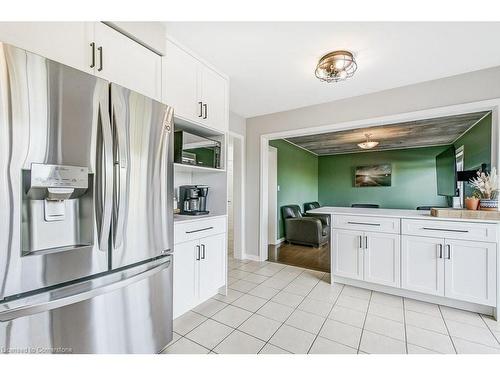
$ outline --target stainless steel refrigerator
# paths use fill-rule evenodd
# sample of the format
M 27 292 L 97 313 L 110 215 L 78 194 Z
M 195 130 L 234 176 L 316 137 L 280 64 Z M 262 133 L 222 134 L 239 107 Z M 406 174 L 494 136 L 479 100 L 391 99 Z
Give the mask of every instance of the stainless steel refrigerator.
M 0 44 L 0 352 L 152 353 L 161 350 L 172 338 L 172 281 L 173 217 L 172 213 L 173 111 L 170 107 L 113 83 L 4 43 Z

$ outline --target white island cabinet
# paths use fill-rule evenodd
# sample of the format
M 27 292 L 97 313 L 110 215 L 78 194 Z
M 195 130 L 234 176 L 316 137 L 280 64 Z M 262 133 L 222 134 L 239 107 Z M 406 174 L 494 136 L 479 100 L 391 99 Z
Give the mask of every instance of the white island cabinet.
M 386 209 L 363 209 L 355 208 L 323 207 L 310 211 L 319 214 L 328 214 L 332 216 L 331 243 L 331 263 L 332 283 L 339 282 L 388 293 L 483 313 L 497 315 L 498 307 L 498 259 L 499 223 L 491 220 L 472 220 L 435 218 L 425 211 Z

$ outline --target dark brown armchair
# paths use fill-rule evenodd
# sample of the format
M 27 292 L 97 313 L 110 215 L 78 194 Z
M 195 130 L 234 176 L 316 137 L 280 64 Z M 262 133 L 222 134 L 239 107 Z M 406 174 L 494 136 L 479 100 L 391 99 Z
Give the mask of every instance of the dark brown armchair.
M 303 216 L 298 205 L 289 205 L 281 207 L 281 208 L 285 229 L 285 238 L 287 242 L 291 243 L 318 247 L 327 242 L 329 238 L 330 231 L 329 218 L 324 215 L 307 216 Z

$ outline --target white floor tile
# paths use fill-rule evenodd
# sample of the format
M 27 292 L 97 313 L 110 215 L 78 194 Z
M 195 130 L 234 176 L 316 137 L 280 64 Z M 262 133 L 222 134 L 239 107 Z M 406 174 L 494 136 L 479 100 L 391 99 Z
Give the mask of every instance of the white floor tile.
M 500 354 L 500 349 L 487 346 L 481 344 L 475 343 L 458 338 L 454 337 L 452 339 L 455 345 L 458 354 Z
M 285 280 L 273 277 L 270 278 L 261 284 L 261 285 L 270 287 L 281 290 L 282 289 L 288 285 L 290 281 L 289 280 Z
M 436 316 L 417 312 L 409 310 L 406 310 L 406 314 L 405 318 L 406 324 L 438 332 L 444 334 L 448 334 L 444 321 L 441 316 Z
M 500 320 L 498 321 L 494 319 L 494 317 L 486 315 L 482 315 L 481 317 L 486 324 L 492 331 L 496 331 L 500 332 Z
M 408 354 L 441 354 L 441 353 L 425 348 L 413 344 L 409 344 L 408 342 L 407 346 Z
M 233 289 L 241 292 L 246 293 L 251 290 L 255 288 L 258 284 L 243 280 L 239 280 L 229 286 Z
M 364 331 L 361 338 L 361 343 L 359 349 L 366 353 L 373 354 L 406 354 L 406 343 L 392 338 L 368 331 Z
M 214 348 L 214 352 L 221 354 L 256 354 L 265 346 L 265 342 L 242 332 L 238 331 L 234 331 L 218 345 Z
M 316 285 L 306 297 L 316 299 L 323 301 L 333 303 L 336 301 L 340 294 L 343 286 L 333 285 L 321 282 Z
M 249 291 L 248 294 L 262 298 L 266 299 L 270 299 L 278 293 L 279 293 L 279 289 L 277 289 L 262 285 L 260 285 L 255 288 Z
M 258 354 L 291 354 L 291 353 L 274 345 L 267 343 L 263 348 Z
M 252 273 L 238 269 L 235 269 L 233 270 L 228 271 L 228 276 L 237 279 L 242 279 Z
M 205 316 L 189 311 L 184 314 L 173 321 L 173 331 L 181 335 L 184 335 L 208 319 Z
M 348 285 L 347 285 L 343 288 L 342 295 L 358 298 L 360 299 L 369 300 L 371 295 L 371 290 L 356 287 Z
M 318 336 L 314 342 L 309 352 L 311 354 L 356 354 L 357 350 L 353 348 L 347 346 Z
M 165 354 L 208 354 L 209 350 L 198 344 L 192 341 L 182 337 L 172 345 L 165 349 L 162 353 Z
M 302 296 L 306 296 L 312 290 L 315 285 L 305 285 L 294 280 L 286 286 L 283 290 L 290 293 L 296 294 Z
M 330 312 L 334 304 L 318 300 L 309 298 L 306 297 L 302 302 L 297 308 L 300 310 L 304 311 L 321 316 L 326 318 Z
M 396 321 L 387 319 L 374 315 L 368 314 L 365 322 L 364 329 L 372 332 L 387 336 L 400 341 L 405 341 L 405 329 L 404 324 Z
M 413 311 L 430 315 L 437 317 L 441 317 L 441 313 L 438 305 L 412 299 L 405 298 L 404 303 L 406 311 L 407 310 Z
M 249 311 L 254 312 L 256 311 L 264 305 L 267 301 L 266 299 L 265 299 L 248 294 L 246 294 L 241 297 L 232 303 L 232 305 L 242 308 Z
M 262 283 L 268 279 L 268 277 L 252 273 L 242 279 L 243 280 L 251 282 L 258 284 L 260 284 Z
M 485 328 L 485 324 L 481 318 L 479 314 L 472 312 L 453 308 L 444 306 L 441 306 L 440 308 L 443 315 L 445 321 L 451 320 L 483 328 Z
M 280 271 L 280 269 L 282 268 L 278 269 L 275 267 L 272 266 L 275 264 L 269 264 L 253 272 L 259 275 L 265 276 L 269 277 L 274 275 L 275 274 Z
M 335 305 L 336 305 L 363 312 L 366 312 L 368 308 L 369 302 L 368 300 L 352 297 L 345 295 L 341 294 L 337 301 Z
M 293 327 L 285 325 L 282 325 L 270 340 L 270 343 L 275 345 L 292 353 L 304 354 L 307 353 L 310 347 L 314 340 L 315 335 Z
M 271 301 L 267 303 L 257 311 L 257 313 L 264 316 L 277 321 L 282 322 L 286 321 L 293 311 L 294 309 L 290 307 Z
M 456 337 L 473 342 L 497 348 L 500 348 L 500 346 L 491 332 L 488 328 L 481 328 L 479 327 L 457 322 L 458 321 L 447 320 L 446 324 L 448 328 L 449 332 L 452 337 Z
M 239 266 L 239 269 L 245 271 L 250 272 L 254 272 L 263 267 L 266 266 L 266 263 L 262 262 L 252 262 L 250 263 L 244 264 Z
M 241 331 L 256 337 L 265 341 L 268 341 L 281 325 L 282 323 L 272 319 L 256 314 L 254 314 L 237 329 Z
M 329 319 L 331 319 L 361 328 L 363 327 L 366 315 L 366 312 L 359 311 L 350 309 L 339 305 L 335 305 L 329 315 Z
M 407 343 L 412 344 L 419 346 L 441 353 L 448 354 L 454 354 L 455 351 L 450 338 L 448 335 L 439 334 L 439 333 L 411 326 L 406 326 Z
M 209 319 L 196 328 L 186 335 L 187 338 L 207 348 L 212 349 L 216 346 L 226 337 L 233 331 L 233 329 L 225 325 L 215 321 Z
M 392 295 L 384 293 L 377 292 L 373 291 L 371 298 L 371 302 L 377 303 L 392 307 L 398 308 L 402 308 L 403 306 L 403 298 L 399 296 Z
M 250 317 L 252 313 L 248 311 L 241 308 L 234 306 L 230 305 L 221 310 L 211 317 L 213 319 L 219 322 L 235 328 L 237 327 Z
M 304 297 L 299 295 L 283 291 L 281 291 L 271 299 L 272 301 L 291 307 L 296 308 L 304 299 Z
M 321 336 L 326 338 L 337 342 L 357 349 L 359 344 L 359 340 L 361 335 L 361 329 L 356 327 L 332 320 L 328 319 L 327 320 L 324 325 L 319 334 Z
M 213 299 L 210 299 L 192 309 L 192 311 L 205 316 L 210 317 L 227 306 L 227 304 L 217 300 Z
M 371 302 L 368 310 L 368 314 L 377 315 L 384 318 L 394 320 L 400 322 L 404 322 L 404 315 L 403 311 L 404 311 L 402 307 L 397 308 L 388 306 L 383 304 L 375 303 Z
M 231 303 L 242 296 L 243 294 L 244 293 L 228 288 L 227 293 L 227 295 L 219 294 L 215 295 L 213 298 L 219 301 L 226 303 Z
M 309 332 L 315 334 L 319 332 L 326 318 L 307 312 L 299 310 L 295 310 L 285 323 L 286 324 Z

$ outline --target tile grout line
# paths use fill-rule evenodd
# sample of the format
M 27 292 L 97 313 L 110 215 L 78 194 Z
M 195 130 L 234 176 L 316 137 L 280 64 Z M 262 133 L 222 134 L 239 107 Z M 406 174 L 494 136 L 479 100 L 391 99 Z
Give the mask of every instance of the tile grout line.
M 408 350 L 407 331 L 406 314 L 405 303 L 405 299 L 406 298 L 402 297 L 403 311 L 403 316 L 404 330 L 405 346 L 406 350 L 406 354 L 409 354 Z
M 336 304 L 341 295 L 345 285 L 343 285 L 340 291 L 334 301 L 331 308 L 319 330 L 309 348 L 307 352 L 308 355 L 318 337 L 320 337 L 319 335 L 324 326 L 329 319 L 330 318 L 328 318 Z
M 479 314 L 480 317 L 483 322 L 486 326 L 488 330 L 489 330 L 493 337 L 498 343 L 500 346 L 500 341 L 493 332 L 489 325 L 487 324 L 482 315 L 483 314 Z
M 373 291 L 370 291 L 370 295 L 365 316 L 361 333 L 358 344 L 357 353 L 358 355 L 360 351 L 360 349 L 361 343 L 364 331 L 365 331 L 365 326 L 370 306 L 373 293 Z
M 444 322 L 446 329 L 448 333 L 448 337 L 449 337 L 452 344 L 453 348 L 455 352 L 455 354 L 458 354 L 458 352 L 456 348 L 455 344 L 452 337 L 447 324 L 446 319 L 445 319 L 441 309 L 441 305 L 437 305 L 440 312 L 442 318 Z

